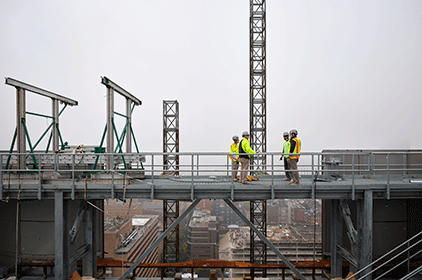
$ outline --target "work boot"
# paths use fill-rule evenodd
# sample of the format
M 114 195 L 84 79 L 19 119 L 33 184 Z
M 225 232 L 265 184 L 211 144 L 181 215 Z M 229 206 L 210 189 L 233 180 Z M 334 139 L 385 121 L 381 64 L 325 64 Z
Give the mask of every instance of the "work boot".
M 233 178 L 234 183 L 235 182 L 239 181 L 239 178 L 235 177 L 237 178 Z
M 289 178 L 285 178 L 285 179 L 282 180 L 284 181 L 290 181 L 290 179 Z
M 258 179 L 253 177 L 251 174 L 247 179 L 249 181 L 258 181 Z
M 290 185 L 299 185 L 299 184 L 292 181 L 291 180 Z

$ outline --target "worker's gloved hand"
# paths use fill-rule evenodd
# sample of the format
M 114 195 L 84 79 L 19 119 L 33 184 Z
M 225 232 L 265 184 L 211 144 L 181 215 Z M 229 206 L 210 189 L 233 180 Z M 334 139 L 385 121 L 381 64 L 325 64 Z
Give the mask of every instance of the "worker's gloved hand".
M 281 161 L 283 158 L 283 156 L 281 156 L 279 160 Z

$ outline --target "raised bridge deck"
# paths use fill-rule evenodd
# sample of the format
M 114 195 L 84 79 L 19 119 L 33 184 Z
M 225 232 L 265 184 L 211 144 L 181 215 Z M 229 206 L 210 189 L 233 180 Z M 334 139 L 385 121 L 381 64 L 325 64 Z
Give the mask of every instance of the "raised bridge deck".
M 103 199 L 112 198 L 129 199 L 134 198 L 191 201 L 197 199 L 229 199 L 233 201 L 264 199 L 361 199 L 365 190 L 372 190 L 374 199 L 393 199 L 422 197 L 422 152 L 395 152 L 373 153 L 302 153 L 299 169 L 301 180 L 300 186 L 292 186 L 286 181 L 279 153 L 266 153 L 267 164 L 264 170 L 258 170 L 255 175 L 259 180 L 244 186 L 231 180 L 232 169 L 225 153 L 178 153 L 181 163 L 176 175 L 165 175 L 163 165 L 159 162 L 164 153 L 126 154 L 113 155 L 116 169 L 110 170 L 103 169 L 107 154 L 29 154 L 25 155 L 27 169 L 23 170 L 13 169 L 14 164 L 17 160 L 18 154 L 0 153 L 2 165 L 0 175 L 2 191 L 2 199 L 54 199 L 54 191 L 58 189 L 63 190 L 65 198 L 76 199 Z M 93 166 L 97 155 L 99 159 L 95 170 Z M 121 162 L 126 162 L 126 169 Z

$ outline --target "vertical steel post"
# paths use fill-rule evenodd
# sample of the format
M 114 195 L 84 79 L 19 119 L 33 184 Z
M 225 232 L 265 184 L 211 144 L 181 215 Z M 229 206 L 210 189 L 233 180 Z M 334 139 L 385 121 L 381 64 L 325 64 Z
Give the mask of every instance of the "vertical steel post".
M 64 198 L 62 190 L 55 190 L 55 207 L 54 211 L 55 223 L 55 268 L 54 268 L 56 280 L 68 279 L 70 278 L 69 263 L 69 242 L 68 217 L 68 209 L 66 200 Z
M 129 98 L 126 98 L 126 114 L 127 118 L 126 133 L 126 153 L 131 153 L 132 151 L 132 141 L 131 132 L 132 116 L 132 112 L 131 108 L 132 102 Z
M 364 190 L 364 199 L 357 199 L 357 212 L 358 217 L 357 221 L 358 227 L 358 233 L 357 256 L 357 269 L 358 271 L 365 267 L 372 262 L 372 249 L 373 227 L 373 190 Z M 370 266 L 361 273 L 365 274 L 370 272 L 372 268 Z M 371 274 L 370 274 L 362 279 L 367 280 L 372 279 Z
M 26 93 L 24 89 L 22 88 L 17 87 L 16 89 L 17 95 L 17 121 L 16 119 L 17 127 L 17 153 L 21 155 L 18 156 L 18 169 L 25 169 L 25 155 L 22 154 L 26 153 L 26 144 L 25 129 L 23 123 L 25 121 L 26 115 Z
M 250 136 L 251 148 L 262 153 L 267 153 L 266 128 L 266 4 L 265 0 L 250 0 L 250 87 L 250 103 L 249 107 L 250 111 Z M 266 169 L 266 155 L 256 155 L 251 158 L 251 170 L 261 170 L 262 173 Z
M 59 100 L 57 99 L 52 99 L 52 115 L 53 119 L 52 134 L 52 151 L 55 152 L 59 150 L 60 150 L 59 139 L 58 129 L 59 125 Z
M 107 147 L 106 151 L 108 155 L 107 158 L 107 169 L 109 170 L 113 169 L 113 163 L 114 159 L 112 155 L 111 155 L 114 151 L 114 130 L 113 132 L 114 124 L 114 91 L 112 87 L 108 86 L 107 87 Z
M 261 232 L 263 236 L 267 236 L 267 200 L 251 200 L 250 203 L 250 222 Z M 256 233 L 250 228 L 250 262 L 256 264 L 267 264 L 267 247 L 264 241 L 260 239 Z M 255 276 L 255 272 L 261 271 L 259 278 L 260 277 L 266 278 L 266 269 L 261 269 L 251 268 L 251 274 L 252 280 Z

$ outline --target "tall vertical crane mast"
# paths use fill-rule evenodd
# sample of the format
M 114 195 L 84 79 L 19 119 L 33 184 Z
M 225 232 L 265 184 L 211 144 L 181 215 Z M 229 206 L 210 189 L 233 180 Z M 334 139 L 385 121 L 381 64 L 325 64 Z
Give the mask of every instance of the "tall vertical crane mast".
M 263 153 L 267 152 L 266 133 L 266 5 L 265 0 L 250 0 L 250 115 L 250 136 L 251 148 L 256 151 Z M 251 160 L 251 168 L 263 172 L 266 168 L 266 155 L 261 155 L 259 156 L 254 156 Z
M 266 153 L 266 5 L 265 0 L 250 0 L 250 130 L 251 148 L 256 151 Z M 267 221 L 266 212 L 267 204 L 266 200 L 252 200 L 250 203 L 250 220 L 259 230 L 266 237 Z M 250 262 L 255 263 L 267 264 L 267 248 L 265 243 L 260 240 L 255 232 L 250 230 Z M 251 169 L 257 172 L 265 172 L 266 168 L 266 159 L 265 155 L 255 155 L 251 160 Z M 256 273 L 262 277 L 266 277 L 266 269 L 256 270 L 252 268 L 250 273 L 253 279 Z
M 166 153 L 163 157 L 163 175 L 179 175 L 179 154 L 179 104 L 177 100 L 163 100 L 163 152 Z M 163 246 L 162 263 L 170 263 L 179 262 L 179 225 L 177 225 L 163 241 Z M 179 201 L 173 200 L 163 200 L 163 231 L 167 230 L 179 216 Z M 161 277 L 173 277 L 178 270 L 174 268 L 163 268 L 161 271 Z

